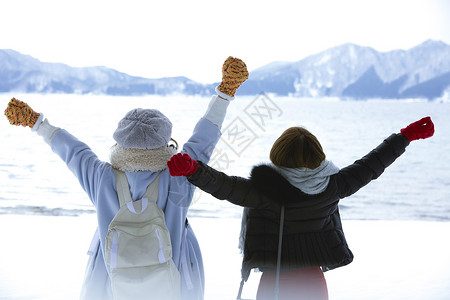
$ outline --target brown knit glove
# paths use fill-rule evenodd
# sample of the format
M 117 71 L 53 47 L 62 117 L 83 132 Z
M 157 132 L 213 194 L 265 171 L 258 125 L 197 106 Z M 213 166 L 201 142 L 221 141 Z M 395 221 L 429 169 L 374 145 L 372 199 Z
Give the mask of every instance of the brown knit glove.
M 10 123 L 10 124 L 18 126 L 20 125 L 25 127 L 27 126 L 32 128 L 38 119 L 40 114 L 35 112 L 28 104 L 19 100 L 12 98 L 8 104 L 8 106 L 4 112 Z
M 217 88 L 219 91 L 229 96 L 234 97 L 236 91 L 244 81 L 248 79 L 249 75 L 246 65 L 243 61 L 237 58 L 230 57 L 229 56 L 223 65 L 222 72 L 222 81 Z

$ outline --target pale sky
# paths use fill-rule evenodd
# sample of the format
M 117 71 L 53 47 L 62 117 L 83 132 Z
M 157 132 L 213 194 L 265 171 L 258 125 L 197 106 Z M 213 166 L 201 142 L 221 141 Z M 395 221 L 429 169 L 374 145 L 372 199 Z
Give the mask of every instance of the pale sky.
M 208 1 L 191 0 L 179 1 L 121 0 L 79 0 L 75 1 L 53 0 L 1 0 L 0 5 L 0 49 L 12 49 L 32 56 L 44 62 L 61 62 L 74 67 L 95 66 L 102 65 L 131 75 L 152 78 L 184 76 L 200 82 L 208 83 L 220 81 L 222 63 L 230 55 L 244 59 L 250 71 L 274 61 L 297 61 L 331 47 L 349 42 L 374 48 L 379 51 L 388 51 L 394 49 L 409 49 L 428 39 L 441 40 L 450 45 L 450 0 L 296 0 L 248 1 L 244 0 Z

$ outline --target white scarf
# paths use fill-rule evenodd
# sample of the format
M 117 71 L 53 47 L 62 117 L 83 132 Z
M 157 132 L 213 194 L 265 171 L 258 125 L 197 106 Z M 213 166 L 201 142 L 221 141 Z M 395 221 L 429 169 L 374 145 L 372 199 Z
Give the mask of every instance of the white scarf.
M 323 192 L 327 188 L 329 181 L 330 176 L 339 172 L 339 168 L 330 161 L 324 160 L 318 167 L 314 169 L 302 168 L 293 168 L 279 167 L 272 165 L 274 168 L 276 170 L 291 184 L 303 192 L 307 194 L 317 194 Z
M 166 146 L 155 149 L 135 149 L 122 147 L 117 144 L 111 148 L 110 158 L 111 164 L 113 167 L 125 172 L 148 171 L 157 172 L 167 168 L 167 162 L 177 151 L 176 149 Z

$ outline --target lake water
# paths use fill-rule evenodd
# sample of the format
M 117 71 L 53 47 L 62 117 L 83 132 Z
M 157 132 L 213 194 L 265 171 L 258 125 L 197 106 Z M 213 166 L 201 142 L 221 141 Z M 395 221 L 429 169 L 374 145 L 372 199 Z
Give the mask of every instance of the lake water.
M 424 116 L 431 116 L 435 124 L 436 133 L 432 138 L 412 142 L 405 153 L 379 178 L 350 197 L 340 201 L 341 215 L 345 219 L 404 220 L 427 220 L 450 221 L 450 103 L 430 102 L 414 100 L 407 101 L 387 100 L 353 101 L 341 101 L 334 99 L 302 99 L 262 95 L 254 97 L 238 97 L 230 104 L 227 117 L 223 126 L 223 134 L 211 160 L 211 165 L 229 174 L 247 177 L 253 165 L 268 161 L 268 154 L 275 139 L 287 128 L 293 126 L 304 126 L 317 136 L 323 147 L 328 159 L 340 167 L 345 167 L 366 154 L 392 133 L 397 133 L 400 129 Z M 0 214 L 77 215 L 94 212 L 93 207 L 76 179 L 42 139 L 27 128 L 11 126 L 3 116 L 0 121 Z M 1 94 L 0 105 L 3 110 L 12 96 L 29 103 L 36 111 L 43 112 L 52 124 L 67 130 L 90 146 L 102 160 L 108 160 L 110 147 L 115 143 L 111 135 L 124 114 L 135 107 L 156 108 L 163 112 L 174 123 L 173 136 L 180 145 L 187 141 L 197 121 L 204 114 L 210 98 L 187 96 L 114 97 L 87 95 L 11 95 Z M 202 192 L 197 192 L 189 214 L 198 217 L 240 217 L 241 208 L 216 199 Z

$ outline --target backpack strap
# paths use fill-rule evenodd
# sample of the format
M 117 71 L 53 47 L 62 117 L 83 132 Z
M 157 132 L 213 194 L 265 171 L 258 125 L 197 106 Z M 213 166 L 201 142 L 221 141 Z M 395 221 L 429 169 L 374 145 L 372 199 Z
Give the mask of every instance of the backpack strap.
M 161 173 L 159 173 L 156 179 L 151 183 L 149 185 L 143 197 L 143 198 L 147 198 L 150 202 L 152 202 L 156 203 L 158 199 L 159 183 Z
M 113 168 L 114 171 L 116 176 L 116 188 L 118 196 L 120 207 L 124 206 L 128 202 L 132 201 L 132 199 L 126 174 L 124 172 L 117 169 Z
M 128 202 L 132 202 L 132 199 L 128 181 L 125 173 L 117 169 L 113 168 L 116 176 L 116 186 L 120 207 L 125 206 Z M 160 173 L 157 177 L 153 182 L 149 184 L 143 198 L 147 198 L 150 201 L 156 203 L 158 196 L 158 192 Z
M 276 278 L 275 287 L 275 300 L 278 300 L 279 294 L 279 280 L 281 264 L 282 240 L 283 238 L 284 216 L 285 212 L 285 207 L 286 206 L 282 205 L 281 210 L 280 220 L 279 239 L 278 247 L 277 260 Z

